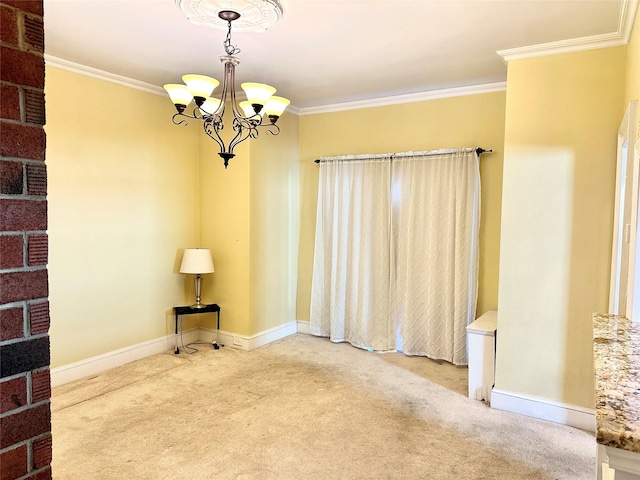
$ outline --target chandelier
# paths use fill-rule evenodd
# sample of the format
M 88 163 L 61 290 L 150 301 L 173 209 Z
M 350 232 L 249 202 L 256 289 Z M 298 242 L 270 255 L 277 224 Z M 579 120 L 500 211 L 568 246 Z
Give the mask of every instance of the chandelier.
M 259 128 L 272 135 L 279 135 L 280 129 L 276 122 L 290 103 L 288 99 L 272 95 L 277 91 L 274 87 L 259 83 L 242 83 L 241 87 L 245 92 L 247 99 L 238 103 L 236 99 L 235 87 L 235 68 L 241 62 L 237 56 L 241 49 L 231 44 L 231 34 L 232 22 L 240 17 L 240 13 L 229 10 L 218 11 L 218 17 L 227 23 L 227 35 L 223 44 L 226 55 L 221 56 L 220 60 L 224 66 L 224 73 L 220 98 L 211 97 L 213 92 L 220 82 L 208 76 L 191 74 L 181 77 L 185 84 L 168 84 L 164 86 L 177 111 L 171 119 L 175 125 L 185 125 L 188 119 L 202 120 L 205 133 L 219 145 L 219 155 L 224 161 L 224 167 L 227 168 L 229 160 L 235 156 L 234 149 L 238 144 L 250 138 L 258 138 Z M 220 134 L 224 128 L 223 119 L 228 102 L 230 106 L 232 115 L 231 123 L 233 132 L 231 140 L 227 144 Z M 193 101 L 195 105 L 190 113 L 187 108 Z

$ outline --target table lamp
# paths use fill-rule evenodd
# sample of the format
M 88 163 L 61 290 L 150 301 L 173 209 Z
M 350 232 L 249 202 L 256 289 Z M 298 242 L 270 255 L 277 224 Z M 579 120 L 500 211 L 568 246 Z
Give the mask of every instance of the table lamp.
M 203 308 L 207 305 L 201 303 L 201 287 L 202 279 L 201 275 L 215 272 L 210 249 L 192 248 L 184 249 L 184 253 L 180 269 L 180 273 L 191 274 L 195 274 L 195 289 L 196 303 L 190 307 L 195 308 Z

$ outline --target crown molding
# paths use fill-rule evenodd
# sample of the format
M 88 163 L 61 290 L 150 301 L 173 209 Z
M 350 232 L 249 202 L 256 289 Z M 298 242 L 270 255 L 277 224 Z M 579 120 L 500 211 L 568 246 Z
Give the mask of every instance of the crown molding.
M 620 13 L 618 31 L 624 39 L 625 45 L 629 42 L 638 8 L 639 0 L 623 0 Z
M 624 45 L 627 43 L 618 33 L 611 33 L 571 39 L 510 49 L 497 51 L 497 54 L 507 63 L 510 61 L 538 57 L 576 52 L 594 49 L 612 47 Z
M 46 65 L 58 68 L 78 74 L 95 78 L 112 83 L 158 95 L 166 95 L 164 89 L 154 85 L 127 77 L 91 67 L 46 54 L 44 56 Z
M 290 104 L 286 111 L 297 116 L 367 108 L 436 99 L 502 91 L 506 91 L 506 81 L 494 83 L 446 89 L 385 97 L 368 100 L 348 102 L 315 107 L 297 107 Z M 47 54 L 45 54 L 46 65 L 127 87 L 158 95 L 165 96 L 166 92 L 163 88 L 134 79 L 84 65 Z M 237 92 L 237 97 L 241 99 L 245 92 Z
M 123 76 L 70 61 L 50 55 L 44 54 L 45 60 L 47 66 L 58 68 L 78 74 L 94 78 L 127 87 L 162 96 L 167 96 L 166 91 L 160 87 L 128 77 Z M 290 104 L 286 111 L 296 115 L 300 115 L 300 108 Z M 236 98 L 246 98 L 244 92 L 236 92 Z
M 593 49 L 604 48 L 626 45 L 629 41 L 638 5 L 638 0 L 623 0 L 621 5 L 617 31 L 609 33 L 571 39 L 496 51 L 507 64 L 510 61 L 552 55 L 570 53 Z
M 486 84 L 466 86 L 422 92 L 384 97 L 366 100 L 347 102 L 314 107 L 300 107 L 300 116 L 343 111 L 377 107 L 408 103 L 418 102 L 422 101 L 487 93 L 506 91 L 506 82 L 495 82 Z

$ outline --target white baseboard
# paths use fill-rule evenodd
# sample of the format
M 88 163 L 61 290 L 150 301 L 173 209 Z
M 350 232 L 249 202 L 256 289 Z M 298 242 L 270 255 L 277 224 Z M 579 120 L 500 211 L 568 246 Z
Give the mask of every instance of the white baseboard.
M 258 333 L 250 336 L 242 335 L 222 330 L 219 331 L 219 336 L 216 330 L 205 328 L 200 328 L 200 340 L 211 342 L 217 339 L 218 343 L 227 347 L 247 351 L 255 349 L 291 335 L 297 333 L 297 323 L 294 321 Z
M 51 369 L 51 382 L 53 387 L 91 376 L 122 365 L 147 357 L 168 351 L 174 351 L 176 344 L 176 336 L 172 334 L 123 348 L 76 362 Z M 293 321 L 286 324 L 266 330 L 250 336 L 241 335 L 221 330 L 218 337 L 216 329 L 196 328 L 185 330 L 182 334 L 184 344 L 195 342 L 200 340 L 210 342 L 217 339 L 220 344 L 233 348 L 249 351 L 293 334 L 297 332 L 297 323 Z
M 51 369 L 51 383 L 53 387 L 91 376 L 116 367 L 150 356 L 175 349 L 176 336 L 174 334 L 162 337 L 126 347 L 76 362 Z M 197 341 L 200 329 L 194 328 L 183 331 L 183 341 L 187 343 Z
M 295 321 L 293 321 L 264 331 L 249 337 L 249 350 L 255 349 L 291 335 L 297 333 L 297 325 Z
M 595 410 L 581 406 L 559 402 L 539 397 L 525 395 L 504 390 L 497 388 L 493 388 L 491 395 L 491 408 L 507 411 L 531 417 L 554 422 L 590 431 L 595 431 Z
M 298 320 L 297 323 L 297 332 L 300 333 L 307 334 L 311 334 L 310 329 L 310 323 L 311 322 L 307 321 Z

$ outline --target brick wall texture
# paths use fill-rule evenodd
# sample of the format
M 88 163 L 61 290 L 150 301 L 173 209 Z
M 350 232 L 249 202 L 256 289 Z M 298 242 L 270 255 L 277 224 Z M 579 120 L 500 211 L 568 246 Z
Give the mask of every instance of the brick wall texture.
M 49 331 L 50 319 L 48 298 L 47 177 L 45 154 L 44 41 L 43 0 L 0 0 L 0 480 L 51 479 L 52 446 L 50 404 L 51 391 L 50 374 Z

